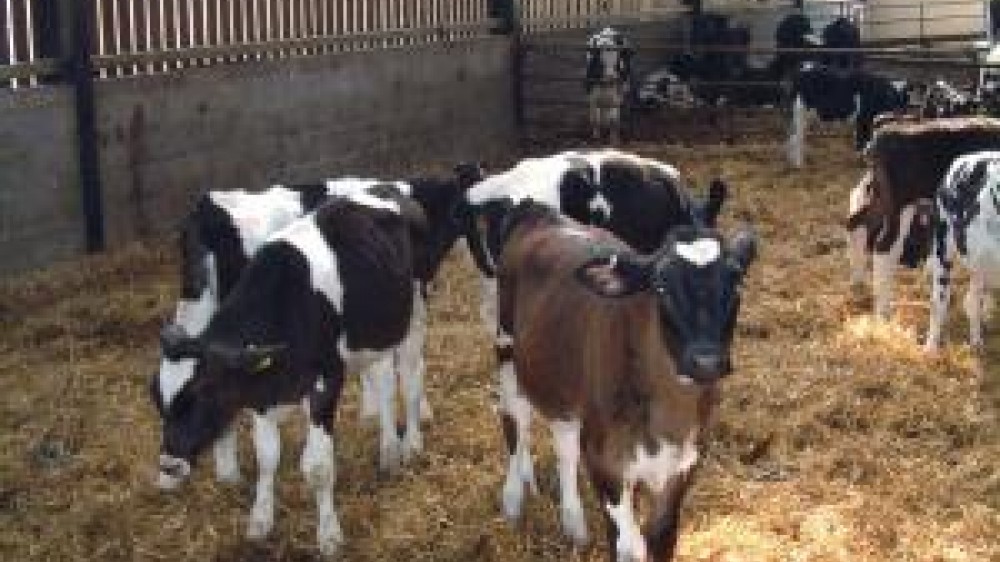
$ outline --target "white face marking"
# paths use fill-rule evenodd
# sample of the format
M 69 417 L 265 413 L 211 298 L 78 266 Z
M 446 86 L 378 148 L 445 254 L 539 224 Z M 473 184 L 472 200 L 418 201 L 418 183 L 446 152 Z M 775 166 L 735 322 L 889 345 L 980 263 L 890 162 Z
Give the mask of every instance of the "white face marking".
M 718 240 L 710 238 L 702 238 L 689 243 L 676 243 L 675 250 L 678 255 L 689 262 L 699 267 L 704 267 L 716 261 L 721 256 L 721 245 Z
M 606 220 L 610 216 L 612 212 L 610 204 L 604 196 L 600 192 L 589 202 L 589 209 L 593 212 L 600 212 Z

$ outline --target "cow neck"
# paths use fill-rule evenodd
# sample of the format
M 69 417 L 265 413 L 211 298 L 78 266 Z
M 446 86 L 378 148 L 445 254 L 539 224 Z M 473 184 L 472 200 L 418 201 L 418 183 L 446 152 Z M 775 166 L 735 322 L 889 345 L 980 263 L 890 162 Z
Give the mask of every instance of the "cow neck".
M 664 334 L 655 297 L 645 294 L 636 298 L 634 304 L 636 322 L 629 324 L 630 335 L 629 340 L 633 347 L 629 350 L 630 372 L 629 382 L 638 390 L 644 412 L 642 433 L 645 438 L 655 441 L 665 439 L 678 444 L 682 443 L 694 428 L 698 433 L 708 420 L 715 393 L 714 385 L 709 386 L 684 383 L 677 377 L 677 363 L 664 343 L 669 335 Z

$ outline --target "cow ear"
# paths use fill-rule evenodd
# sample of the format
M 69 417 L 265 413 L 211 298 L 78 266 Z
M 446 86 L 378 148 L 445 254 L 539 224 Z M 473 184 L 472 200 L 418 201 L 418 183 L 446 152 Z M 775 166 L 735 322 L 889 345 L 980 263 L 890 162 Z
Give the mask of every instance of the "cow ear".
M 200 358 L 202 351 L 202 346 L 199 339 L 191 336 L 180 326 L 176 324 L 168 324 L 162 331 L 160 336 L 161 350 L 164 357 L 173 360 L 188 358 Z
M 750 227 L 743 227 L 733 238 L 730 243 L 730 250 L 742 273 L 745 273 L 749 266 L 757 258 L 757 248 L 758 242 L 756 233 Z
M 618 253 L 613 253 L 608 255 L 595 257 L 588 260 L 576 269 L 575 274 L 576 280 L 589 290 L 603 297 L 610 298 L 626 297 L 647 289 L 650 285 L 650 271 L 647 265 L 637 260 L 634 256 Z
M 484 171 L 485 167 L 483 163 L 467 162 L 462 162 L 455 166 L 453 171 L 458 181 L 459 186 L 462 191 L 466 191 L 474 185 L 484 179 Z

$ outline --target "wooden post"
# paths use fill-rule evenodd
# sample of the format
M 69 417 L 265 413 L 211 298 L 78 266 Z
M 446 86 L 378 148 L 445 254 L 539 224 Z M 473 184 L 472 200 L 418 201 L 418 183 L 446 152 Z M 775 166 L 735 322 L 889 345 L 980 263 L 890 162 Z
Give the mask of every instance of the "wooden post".
M 489 0 L 488 8 L 490 17 L 501 19 L 501 25 L 493 31 L 497 33 L 511 36 L 512 70 L 512 95 L 515 123 L 518 132 L 523 138 L 525 129 L 524 94 L 524 61 L 526 54 L 522 40 L 521 17 L 519 6 L 519 0 Z
M 64 74 L 74 90 L 79 175 L 85 233 L 85 247 L 88 252 L 98 252 L 106 247 L 103 204 L 97 135 L 93 75 L 90 48 L 93 31 L 91 15 L 88 10 L 91 4 L 77 0 L 58 0 L 61 43 L 61 57 L 63 61 Z

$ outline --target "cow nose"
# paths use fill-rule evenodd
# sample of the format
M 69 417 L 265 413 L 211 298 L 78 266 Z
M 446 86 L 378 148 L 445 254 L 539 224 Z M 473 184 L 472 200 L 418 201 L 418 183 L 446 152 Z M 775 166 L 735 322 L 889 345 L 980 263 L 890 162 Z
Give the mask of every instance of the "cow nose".
M 716 374 L 722 372 L 723 360 L 719 354 L 709 353 L 699 353 L 692 356 L 692 361 L 696 369 L 703 374 Z

